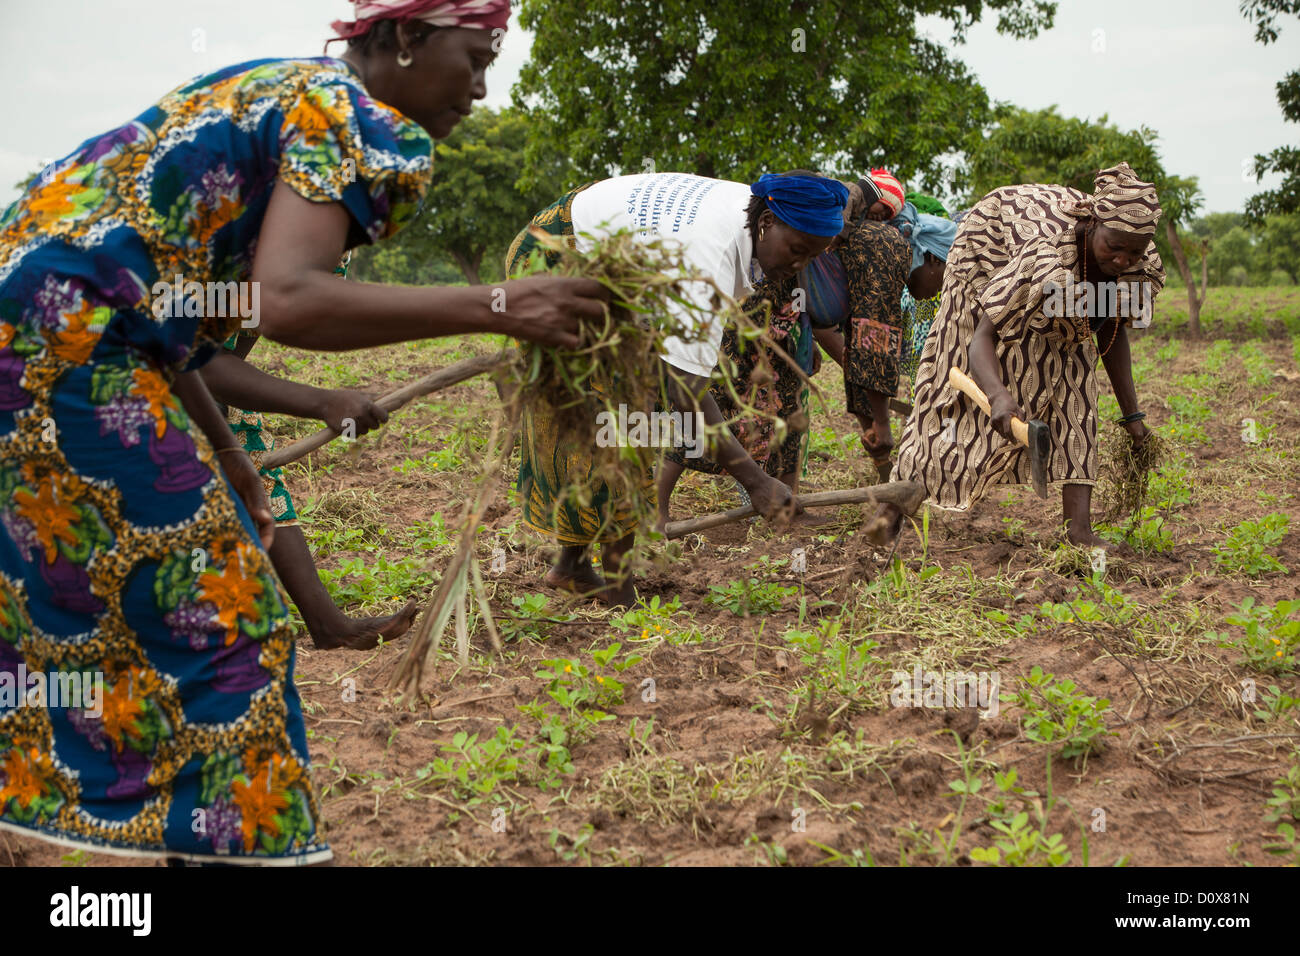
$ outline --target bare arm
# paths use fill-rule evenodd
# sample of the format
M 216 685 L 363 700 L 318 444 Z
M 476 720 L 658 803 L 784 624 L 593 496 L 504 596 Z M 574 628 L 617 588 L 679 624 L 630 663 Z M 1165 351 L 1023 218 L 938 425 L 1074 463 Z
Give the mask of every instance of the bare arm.
M 996 354 L 995 338 L 991 321 L 987 315 L 982 315 L 968 348 L 968 358 L 971 377 L 985 394 L 989 400 L 993 425 L 997 432 L 1011 440 L 1010 422 L 1013 417 L 1025 420 L 1026 416 L 1014 399 L 1004 383 L 1001 366 Z
M 177 374 L 171 389 L 184 407 L 192 422 L 208 439 L 224 472 L 235 490 L 244 502 L 257 529 L 264 547 L 269 548 L 272 544 L 275 525 L 260 476 L 248 455 L 244 454 L 198 372 L 191 372 Z M 227 453 L 222 450 L 235 450 L 240 453 Z
M 745 487 L 756 510 L 770 521 L 793 509 L 793 498 L 789 488 L 766 473 L 744 449 L 729 429 L 723 426 L 713 438 L 707 450 L 708 456 Z M 696 412 L 702 414 L 706 424 L 712 426 L 724 425 L 724 418 L 708 387 L 708 380 L 702 376 L 692 375 L 669 365 L 665 371 L 670 399 L 676 407 L 689 413 Z
M 813 328 L 814 339 L 827 354 L 842 367 L 844 363 L 844 353 L 845 347 L 843 334 L 835 328 Z
M 341 203 L 310 203 L 282 182 L 276 184 L 259 235 L 252 276 L 257 294 L 259 331 L 270 339 L 289 345 L 324 351 L 348 350 L 443 335 L 497 332 L 557 347 L 576 348 L 578 321 L 601 319 L 606 292 L 593 280 L 545 277 L 505 282 L 495 287 L 402 287 L 339 281 L 332 271 L 344 251 L 351 219 Z
M 226 350 L 222 351 L 200 370 L 204 381 L 215 400 L 249 411 L 279 413 L 305 418 L 315 418 L 342 432 L 344 421 L 349 419 L 355 424 L 355 435 L 360 436 L 388 420 L 388 412 L 361 393 L 347 390 L 329 390 L 308 386 L 271 376 Z
M 213 398 L 222 403 L 251 411 L 283 414 L 314 419 L 327 394 L 325 390 L 280 379 L 263 372 L 226 350 L 221 350 L 200 372 Z
M 1139 410 L 1132 370 L 1130 345 L 1126 325 L 1121 322 L 1117 331 L 1113 326 L 1113 319 L 1101 326 L 1097 333 L 1099 352 L 1105 351 L 1102 360 L 1123 415 L 1129 415 Z M 1140 420 L 1124 426 L 1132 438 L 1139 441 L 1146 437 L 1148 430 L 1144 422 Z M 1111 343 L 1107 350 L 1103 342 Z

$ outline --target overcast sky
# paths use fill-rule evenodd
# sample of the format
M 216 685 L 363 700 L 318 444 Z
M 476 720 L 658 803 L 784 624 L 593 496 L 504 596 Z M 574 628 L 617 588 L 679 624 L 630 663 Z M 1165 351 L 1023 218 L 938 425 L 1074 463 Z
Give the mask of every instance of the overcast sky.
M 1034 109 L 1056 104 L 1064 114 L 1094 118 L 1104 113 L 1125 129 L 1145 124 L 1160 132 L 1160 153 L 1169 172 L 1199 177 L 1210 211 L 1239 210 L 1248 196 L 1272 184 L 1244 176 L 1243 165 L 1256 153 L 1300 140 L 1300 128 L 1282 121 L 1274 84 L 1300 63 L 1300 18 L 1283 18 L 1281 39 L 1267 48 L 1253 42 L 1253 27 L 1238 13 L 1238 0 L 1061 0 L 1054 29 L 1027 43 L 997 36 L 992 23 L 977 25 L 957 51 L 994 98 Z M 6 20 L 0 35 L 0 88 L 6 91 L 0 135 L 0 205 L 17 197 L 12 185 L 47 160 L 67 154 L 85 138 L 122 124 L 189 77 L 224 65 L 260 57 L 319 55 L 331 21 L 352 10 L 345 0 L 44 0 L 38 4 L 2 0 Z M 515 27 L 507 38 L 499 63 L 489 74 L 489 105 L 502 106 L 528 52 L 529 38 Z M 926 19 L 922 28 L 941 41 L 949 36 L 945 23 Z

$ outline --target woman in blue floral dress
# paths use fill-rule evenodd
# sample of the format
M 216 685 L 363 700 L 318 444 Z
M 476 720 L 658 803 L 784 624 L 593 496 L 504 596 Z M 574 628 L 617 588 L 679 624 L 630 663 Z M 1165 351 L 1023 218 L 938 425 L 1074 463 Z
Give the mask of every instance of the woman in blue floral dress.
M 341 58 L 257 61 L 228 68 L 178 88 L 131 122 L 91 140 L 46 169 L 0 221 L 0 827 L 98 851 L 200 861 L 307 863 L 326 860 L 293 667 L 290 620 L 267 554 L 274 526 L 261 481 L 196 372 L 241 324 L 285 344 L 336 351 L 451 333 L 497 331 L 553 345 L 576 345 L 576 322 L 602 313 L 595 283 L 553 278 L 505 283 L 507 311 L 493 312 L 490 289 L 395 288 L 337 281 L 331 271 L 346 249 L 390 236 L 417 211 L 430 179 L 432 146 L 486 93 L 483 76 L 509 14 L 507 0 L 383 0 L 358 4 L 355 23 L 334 25 L 350 46 Z M 213 308 L 213 289 L 239 289 L 241 309 Z M 83 691 L 71 700 L 54 692 L 76 677 Z

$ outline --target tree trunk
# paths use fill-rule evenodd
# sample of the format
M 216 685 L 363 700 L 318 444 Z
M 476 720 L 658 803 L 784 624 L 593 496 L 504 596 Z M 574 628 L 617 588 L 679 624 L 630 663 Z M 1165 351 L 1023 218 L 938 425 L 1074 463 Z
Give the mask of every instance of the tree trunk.
M 1187 289 L 1189 314 L 1189 337 L 1197 339 L 1202 337 L 1199 314 L 1203 297 L 1198 299 L 1195 281 L 1191 273 L 1185 252 L 1172 219 L 1166 219 L 1166 235 L 1180 273 Z
M 1198 317 L 1200 308 L 1204 304 L 1208 291 L 1208 260 L 1210 252 L 1210 240 L 1203 240 L 1201 244 L 1202 254 L 1202 266 L 1201 289 L 1198 305 Z
M 452 250 L 451 255 L 465 276 L 470 285 L 477 285 L 482 284 L 479 271 L 483 254 L 483 250 L 478 250 L 472 257 L 468 257 L 458 251 Z

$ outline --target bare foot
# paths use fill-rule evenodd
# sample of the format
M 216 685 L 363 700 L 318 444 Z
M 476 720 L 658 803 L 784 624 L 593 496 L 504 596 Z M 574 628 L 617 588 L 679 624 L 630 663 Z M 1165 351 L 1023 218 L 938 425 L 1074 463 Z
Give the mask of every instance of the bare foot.
M 863 534 L 870 542 L 878 546 L 883 546 L 891 543 L 901 532 L 904 516 L 903 512 L 894 504 L 887 503 L 882 505 L 877 513 L 863 528 Z
M 1100 537 L 1091 531 L 1084 534 L 1077 534 L 1071 533 L 1067 534 L 1067 541 L 1074 546 L 1084 548 L 1100 548 L 1109 552 L 1115 551 L 1116 547 L 1114 543 Z
M 819 515 L 809 511 L 799 508 L 796 513 L 793 523 L 802 526 L 814 527 L 830 523 L 833 519 L 825 515 Z
M 550 569 L 544 580 L 548 586 L 568 591 L 581 596 L 594 596 L 608 587 L 606 582 L 588 562 L 582 562 L 575 567 L 562 569 L 558 565 Z
M 405 633 L 412 625 L 420 609 L 413 597 L 399 612 L 390 616 L 380 617 L 347 619 L 347 628 L 341 632 L 329 631 L 320 633 L 316 630 L 310 631 L 315 648 L 323 650 L 343 648 L 366 650 L 374 648 L 380 640 L 391 641 Z
M 620 585 L 611 582 L 594 596 L 600 603 L 612 607 L 622 606 L 631 607 L 636 604 L 637 596 L 635 587 L 630 577 Z

